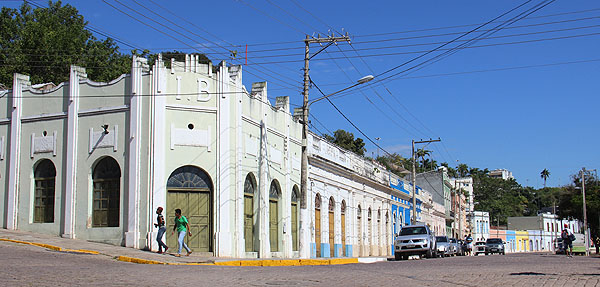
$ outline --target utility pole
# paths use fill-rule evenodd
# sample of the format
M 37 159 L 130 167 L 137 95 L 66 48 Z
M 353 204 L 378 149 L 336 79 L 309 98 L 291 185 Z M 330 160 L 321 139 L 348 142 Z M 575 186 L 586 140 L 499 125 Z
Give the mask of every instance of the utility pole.
M 587 226 L 587 219 L 586 204 L 585 183 L 585 167 L 583 167 L 581 172 L 582 178 L 582 184 L 583 202 L 583 206 L 584 226 L 584 242 L 586 250 L 586 256 L 590 256 L 589 250 L 589 246 L 588 235 L 589 237 Z
M 310 83 L 309 70 L 309 60 L 324 50 L 331 45 L 339 41 L 351 42 L 347 33 L 345 36 L 335 37 L 333 35 L 323 38 L 320 37 L 320 35 L 316 38 L 307 35 L 304 41 L 305 45 L 304 72 L 303 93 L 302 122 L 303 127 L 302 132 L 302 146 L 301 169 L 301 174 L 300 225 L 301 233 L 305 233 L 308 228 L 306 225 L 308 221 L 307 205 L 308 195 L 307 189 L 308 179 L 308 152 L 307 148 L 308 144 L 308 123 L 309 87 Z M 306 251 L 308 247 L 309 238 L 307 238 L 308 234 L 301 234 L 301 239 L 299 242 L 299 246 L 301 257 L 307 255 Z M 320 50 L 311 56 L 310 55 L 309 48 L 311 43 L 328 43 Z
M 413 165 L 412 170 L 412 190 L 413 194 L 412 201 L 412 219 L 411 224 L 416 224 L 416 189 L 416 163 L 415 148 L 415 144 L 428 143 L 435 142 L 439 142 L 442 140 L 438 138 L 437 140 L 428 140 L 422 141 L 424 140 L 418 141 L 412 140 L 412 161 Z

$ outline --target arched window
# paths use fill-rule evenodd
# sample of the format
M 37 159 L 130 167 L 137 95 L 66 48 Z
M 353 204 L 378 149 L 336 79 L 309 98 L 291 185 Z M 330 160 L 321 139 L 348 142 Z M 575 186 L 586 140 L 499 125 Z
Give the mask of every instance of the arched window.
M 120 185 L 121 171 L 118 162 L 110 157 L 105 157 L 97 163 L 93 171 L 92 177 L 93 181 L 93 218 L 92 227 L 119 227 L 120 205 Z
M 300 195 L 299 189 L 297 185 L 294 185 L 291 196 L 291 219 L 292 245 L 293 251 L 297 251 L 299 249 L 298 242 L 298 220 L 299 216 L 298 201 L 299 193 Z
M 244 184 L 244 227 L 245 249 L 248 252 L 256 251 L 254 247 L 254 235 L 255 231 L 254 226 L 254 196 L 256 188 L 256 183 L 253 176 L 250 172 L 246 178 Z
M 361 213 L 362 213 L 361 207 L 362 206 L 358 205 L 357 210 L 357 218 L 360 219 L 362 215 Z
M 275 252 L 279 251 L 279 228 L 278 224 L 279 218 L 279 210 L 280 188 L 277 180 L 273 180 L 270 187 L 269 194 L 269 223 L 270 245 L 271 252 Z
M 34 223 L 49 223 L 54 222 L 55 189 L 56 170 L 54 165 L 51 160 L 45 159 L 37 164 L 34 171 L 35 188 L 34 201 Z

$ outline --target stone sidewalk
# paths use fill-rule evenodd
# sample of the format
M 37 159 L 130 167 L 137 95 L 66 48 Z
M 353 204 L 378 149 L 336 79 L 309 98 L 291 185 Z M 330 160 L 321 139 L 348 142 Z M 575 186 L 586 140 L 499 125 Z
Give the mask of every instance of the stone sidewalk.
M 281 258 L 267 259 L 250 259 L 206 257 L 193 253 L 189 256 L 176 257 L 174 253 L 163 254 L 137 249 L 77 239 L 69 239 L 56 236 L 20 231 L 0 229 L 0 242 L 5 241 L 38 246 L 44 248 L 62 252 L 95 254 L 101 256 L 107 256 L 116 260 L 144 264 L 190 265 L 211 265 L 234 266 L 289 266 L 312 265 L 328 265 L 362 263 L 370 263 L 384 261 L 388 261 L 387 257 L 343 258 L 296 259 L 285 259 Z M 177 247 L 172 247 L 168 250 L 171 252 Z

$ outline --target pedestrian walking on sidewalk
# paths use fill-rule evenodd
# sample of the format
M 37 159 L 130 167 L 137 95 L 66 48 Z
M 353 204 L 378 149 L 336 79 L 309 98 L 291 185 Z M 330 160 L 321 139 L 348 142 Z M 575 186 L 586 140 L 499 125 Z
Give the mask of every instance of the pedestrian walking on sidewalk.
M 182 248 L 185 248 L 187 252 L 186 256 L 188 256 L 193 252 L 187 245 L 184 241 L 186 233 L 192 236 L 191 230 L 190 230 L 187 218 L 181 214 L 181 209 L 176 209 L 175 212 L 174 227 L 172 232 L 172 236 L 176 230 L 178 233 L 178 253 L 174 256 L 180 257 Z
M 563 240 L 563 247 L 565 251 L 567 257 L 572 257 L 572 247 L 573 249 L 572 243 L 575 239 L 573 232 L 569 229 L 567 224 L 564 224 L 564 228 L 561 233 L 561 237 Z
M 163 237 L 166 232 L 166 229 L 164 217 L 162 214 L 163 209 L 162 207 L 158 207 L 156 211 L 157 215 L 157 223 L 153 225 L 159 229 L 158 232 L 156 240 L 157 240 L 159 248 L 158 254 L 162 254 L 163 252 L 163 246 L 164 248 L 164 253 L 166 253 L 168 249 L 168 247 L 162 240 Z

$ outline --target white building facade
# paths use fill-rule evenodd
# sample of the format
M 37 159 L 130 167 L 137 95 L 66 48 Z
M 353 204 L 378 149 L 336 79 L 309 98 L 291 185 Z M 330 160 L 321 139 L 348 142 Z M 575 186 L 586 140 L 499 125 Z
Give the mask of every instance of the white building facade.
M 150 67 L 146 59 L 134 57 L 131 73 L 107 83 L 97 83 L 86 78 L 85 68 L 72 66 L 70 80 L 48 90 L 35 90 L 26 75 L 15 75 L 12 90 L 1 91 L 0 104 L 0 185 L 6 187 L 0 190 L 0 220 L 2 227 L 139 248 L 156 249 L 155 209 L 164 207 L 168 229 L 172 227 L 174 211 L 178 207 L 189 220 L 193 236 L 186 237 L 187 243 L 195 252 L 215 257 L 262 258 L 282 257 L 291 258 L 391 255 L 393 217 L 391 213 L 393 198 L 407 201 L 411 196 L 390 188 L 390 173 L 375 168 L 364 159 L 323 141 L 312 134 L 309 140 L 309 183 L 306 209 L 302 213 L 300 189 L 301 126 L 290 113 L 288 97 L 278 97 L 273 106 L 267 98 L 267 83 L 254 83 L 250 92 L 242 85 L 242 66 L 201 64 L 196 56 L 187 54 L 185 62 L 172 62 L 168 69 L 160 58 Z M 167 232 L 167 245 L 175 246 L 176 239 Z

